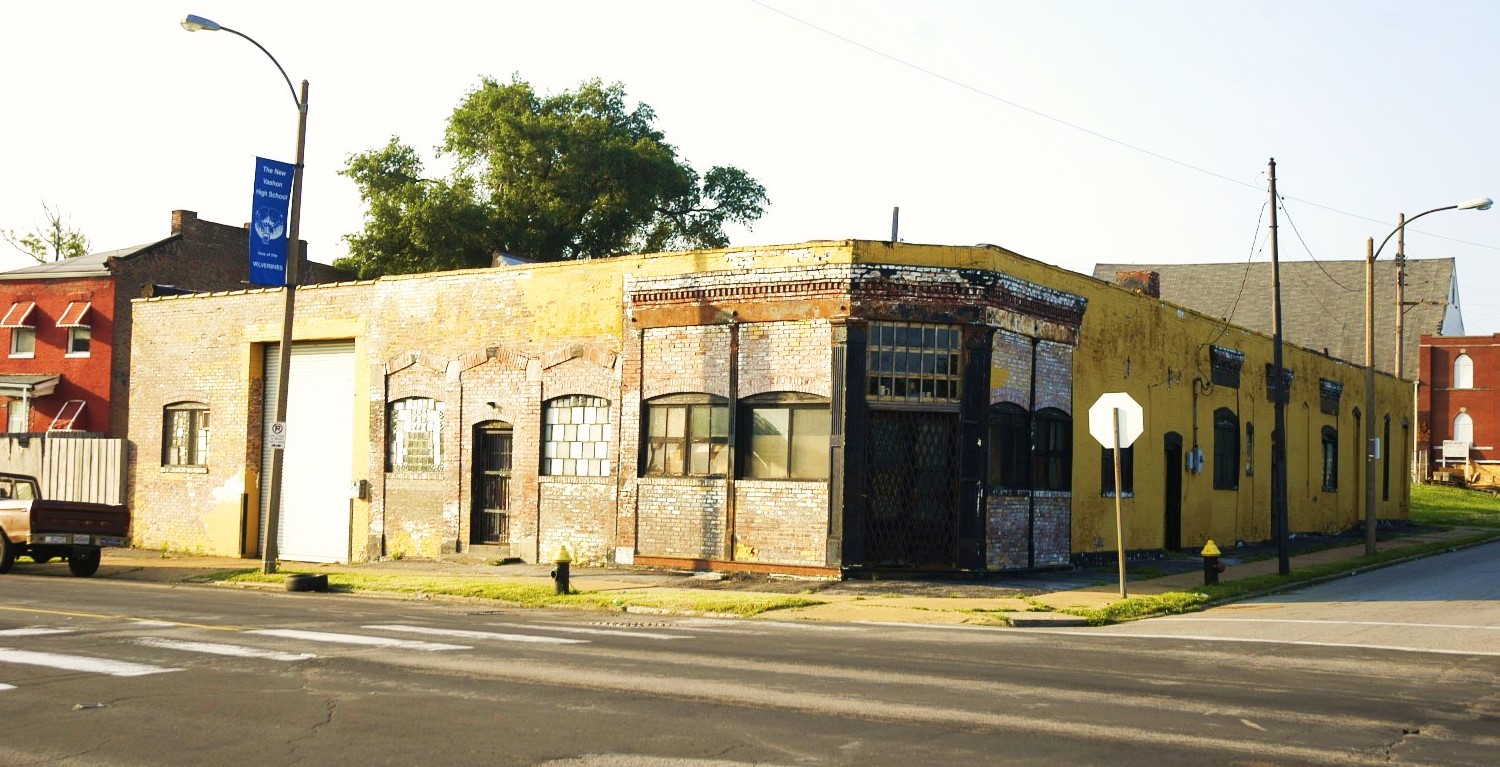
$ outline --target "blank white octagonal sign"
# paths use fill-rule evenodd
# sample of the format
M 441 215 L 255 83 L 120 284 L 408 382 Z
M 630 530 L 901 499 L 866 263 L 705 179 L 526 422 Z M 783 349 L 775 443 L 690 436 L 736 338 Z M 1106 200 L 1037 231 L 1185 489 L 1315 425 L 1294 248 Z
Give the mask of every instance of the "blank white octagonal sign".
M 1114 448 L 1115 432 L 1114 411 L 1119 410 L 1119 432 L 1121 448 L 1129 447 L 1143 433 L 1143 408 L 1129 394 L 1122 392 L 1109 392 L 1101 395 L 1089 409 L 1089 432 L 1104 448 Z

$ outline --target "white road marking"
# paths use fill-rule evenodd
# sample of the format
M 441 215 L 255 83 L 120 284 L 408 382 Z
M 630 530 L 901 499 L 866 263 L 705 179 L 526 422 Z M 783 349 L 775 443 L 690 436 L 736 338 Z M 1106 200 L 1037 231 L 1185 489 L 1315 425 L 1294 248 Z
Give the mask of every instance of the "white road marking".
M 27 627 L 29 628 L 23 628 L 0 630 L 0 637 L 10 637 L 33 636 L 50 635 L 68 633 L 72 633 L 75 629 L 59 628 Z
M 266 659 L 287 662 L 301 661 L 316 658 L 314 653 L 289 653 L 234 645 L 151 637 L 146 637 L 133 640 L 138 644 L 150 647 L 227 656 Z
M 426 651 L 460 650 L 473 649 L 470 646 L 397 639 L 360 635 L 285 629 L 265 629 L 247 631 L 252 634 L 311 641 Z
M 1211 622 L 1238 623 L 1274 623 L 1297 624 L 1397 627 L 1455 629 L 1472 629 L 1500 631 L 1500 626 L 1495 626 L 1464 624 L 1448 624 L 1341 620 L 1236 618 L 1200 617 L 1190 616 L 1172 616 L 1155 619 L 1164 621 Z
M 14 689 L 16 688 L 12 685 L 0 683 L 0 691 Z
M 156 620 L 139 620 L 134 621 L 134 625 L 144 627 L 175 627 L 181 624 L 168 621 Z
M 87 657 L 0 648 L 0 663 L 5 662 L 54 668 L 63 670 L 106 674 L 112 676 L 130 677 L 177 671 L 182 669 L 160 667 L 144 664 Z
M 456 629 L 442 629 L 417 626 L 390 624 L 379 624 L 362 626 L 367 629 L 403 632 L 427 635 L 446 636 L 469 639 L 494 640 L 528 643 L 555 644 L 572 644 L 587 643 L 587 640 L 481 631 Z
M 603 629 L 549 625 L 514 624 L 509 623 L 489 623 L 485 625 L 497 627 L 593 635 L 636 637 L 650 639 L 668 640 L 677 639 L 689 639 L 692 637 L 685 635 L 666 634 L 644 631 L 633 631 L 621 629 Z

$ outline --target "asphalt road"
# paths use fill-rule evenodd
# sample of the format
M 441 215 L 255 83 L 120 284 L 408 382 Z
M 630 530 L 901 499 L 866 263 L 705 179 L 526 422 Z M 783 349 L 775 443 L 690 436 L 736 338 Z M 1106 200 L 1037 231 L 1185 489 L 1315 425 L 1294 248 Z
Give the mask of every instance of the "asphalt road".
M 489 610 L 489 606 L 94 581 L 14 573 L 0 578 L 0 765 L 540 765 L 578 767 L 793 765 L 1268 765 L 1389 764 L 1494 765 L 1500 750 L 1500 666 L 1491 629 L 1486 649 L 1387 647 L 1392 641 L 1222 641 L 1260 608 L 1076 632 L 733 620 L 561 611 Z M 1475 568 L 1493 576 L 1494 546 L 1456 564 L 1445 556 L 1450 581 Z M 1277 598 L 1270 610 L 1316 610 L 1329 599 L 1306 593 Z M 1445 617 L 1432 594 L 1432 624 L 1472 625 L 1467 618 Z M 1493 588 L 1461 604 L 1495 610 Z M 1399 602 L 1346 599 L 1377 611 Z M 1393 575 L 1398 585 L 1416 582 L 1410 573 Z M 1346 635 L 1363 632 L 1344 617 Z

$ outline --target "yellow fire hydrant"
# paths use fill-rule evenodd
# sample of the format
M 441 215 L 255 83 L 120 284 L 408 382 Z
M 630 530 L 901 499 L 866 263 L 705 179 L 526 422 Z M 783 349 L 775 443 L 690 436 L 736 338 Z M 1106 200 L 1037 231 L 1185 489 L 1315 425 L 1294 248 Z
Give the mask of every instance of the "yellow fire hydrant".
M 570 593 L 569 578 L 569 570 L 572 559 L 565 544 L 559 546 L 553 558 L 555 568 L 550 574 L 554 581 L 556 594 L 563 595 Z
M 1206 543 L 1200 553 L 1203 558 L 1204 581 L 1205 585 L 1217 584 L 1219 580 L 1219 575 L 1226 569 L 1219 559 L 1222 553 L 1211 538 Z

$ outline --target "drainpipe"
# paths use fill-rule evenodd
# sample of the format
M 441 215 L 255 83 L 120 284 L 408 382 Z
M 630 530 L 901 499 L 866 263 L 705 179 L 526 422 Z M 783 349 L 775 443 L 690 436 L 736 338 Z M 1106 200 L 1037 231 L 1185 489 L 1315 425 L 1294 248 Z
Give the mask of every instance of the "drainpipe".
M 728 466 L 725 477 L 725 559 L 733 562 L 736 558 L 736 520 L 735 455 L 738 390 L 739 326 L 736 315 L 732 313 L 729 324 L 728 396 L 728 443 L 726 447 Z M 684 457 L 690 461 L 690 456 Z
M 1031 434 L 1032 449 L 1034 458 L 1036 442 L 1035 423 L 1035 416 L 1037 385 L 1037 366 L 1038 350 L 1041 339 L 1034 337 L 1031 340 L 1031 352 L 1029 378 L 1028 411 L 1028 430 Z M 1034 466 L 1027 476 L 1028 498 L 1027 541 L 1027 569 L 1035 568 L 1035 492 L 1036 494 Z

